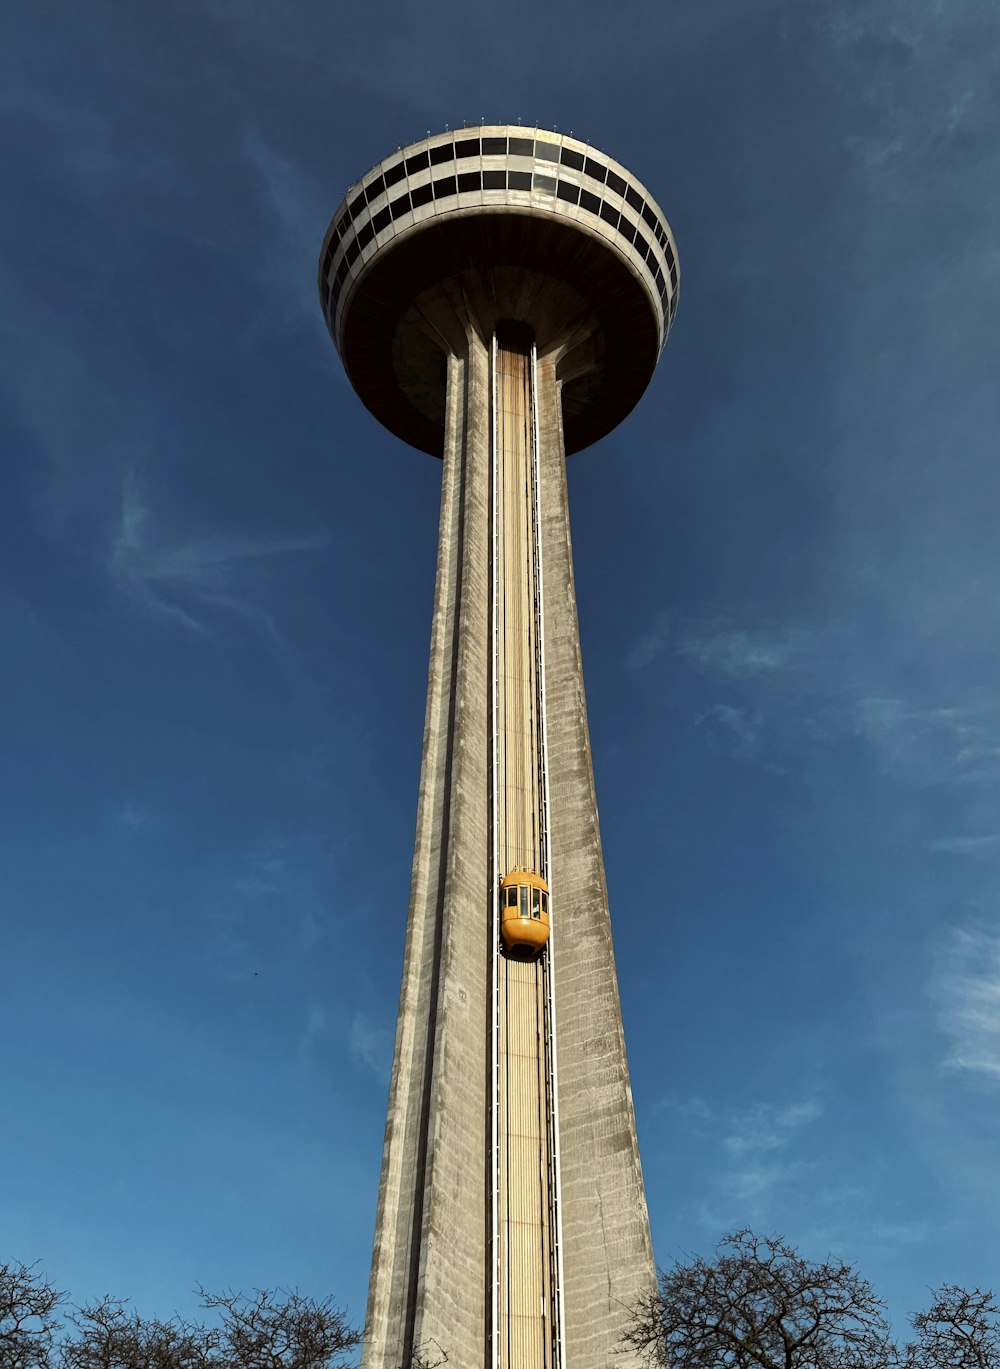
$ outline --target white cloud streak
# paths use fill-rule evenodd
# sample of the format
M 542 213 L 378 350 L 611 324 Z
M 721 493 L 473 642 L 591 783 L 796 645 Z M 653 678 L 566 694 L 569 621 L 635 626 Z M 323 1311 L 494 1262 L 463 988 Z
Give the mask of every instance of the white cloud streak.
M 957 1073 L 982 1078 L 1000 1086 L 1000 933 L 980 928 L 960 928 L 953 931 L 937 986 L 941 1025 L 951 1045 L 944 1062 L 946 1068 Z
M 259 600 L 261 567 L 279 557 L 320 550 L 326 541 L 320 536 L 260 540 L 222 536 L 192 541 L 172 537 L 158 529 L 151 510 L 140 491 L 134 471 L 123 482 L 120 514 L 109 560 L 109 571 L 116 585 L 147 612 L 170 619 L 194 633 L 209 634 L 222 617 L 238 618 L 279 641 L 275 622 Z
M 388 1085 L 391 1065 L 392 1031 L 388 1026 L 376 1024 L 361 1010 L 355 1013 L 350 1030 L 348 1044 L 350 1053 L 356 1064 L 373 1075 L 380 1084 Z
M 787 625 L 765 624 L 749 628 L 710 620 L 704 624 L 689 623 L 680 636 L 677 653 L 700 671 L 737 679 L 759 679 L 785 675 L 804 669 L 816 645 L 816 634 L 808 629 Z

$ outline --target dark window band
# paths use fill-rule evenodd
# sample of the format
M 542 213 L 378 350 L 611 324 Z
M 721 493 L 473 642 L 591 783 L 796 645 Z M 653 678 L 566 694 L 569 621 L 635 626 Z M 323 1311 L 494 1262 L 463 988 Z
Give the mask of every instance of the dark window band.
M 543 190 L 600 218 L 609 225 L 646 260 L 662 303 L 671 318 L 677 306 L 677 263 L 668 235 L 654 210 L 616 173 L 572 150 L 526 139 L 461 139 L 454 144 L 455 157 L 474 156 L 482 149 L 487 156 L 509 143 L 511 155 L 527 155 L 533 145 L 537 154 L 554 161 L 558 153 L 561 163 L 583 171 L 594 181 L 606 176 L 608 188 L 638 212 L 652 234 L 653 240 L 614 205 L 588 190 L 566 180 L 521 170 L 477 170 L 445 176 L 398 196 L 375 213 L 348 241 L 329 292 L 334 308 L 349 270 L 364 248 L 391 223 L 432 200 L 480 190 Z M 394 164 L 352 201 L 349 213 L 341 217 L 323 256 L 321 293 L 325 291 L 338 241 L 351 235 L 351 217 L 361 212 L 369 202 L 400 181 L 406 171 L 423 169 L 430 161 L 439 166 L 452 158 L 452 144 L 445 144 Z M 667 277 L 672 287 L 668 298 Z

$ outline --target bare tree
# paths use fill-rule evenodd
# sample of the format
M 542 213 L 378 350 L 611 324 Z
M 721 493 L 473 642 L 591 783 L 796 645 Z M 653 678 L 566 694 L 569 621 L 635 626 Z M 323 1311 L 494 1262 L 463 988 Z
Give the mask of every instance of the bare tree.
M 0 1369 L 49 1369 L 54 1341 L 59 1325 L 58 1310 L 65 1297 L 44 1280 L 33 1264 L 9 1263 L 0 1265 Z
M 0 1369 L 347 1369 L 350 1355 L 361 1345 L 361 1335 L 329 1299 L 315 1300 L 293 1291 L 257 1291 L 251 1297 L 230 1291 L 213 1295 L 200 1288 L 203 1309 L 216 1315 L 210 1325 L 175 1317 L 167 1321 L 142 1317 L 120 1300 L 109 1296 L 69 1312 L 64 1322 L 58 1312 L 66 1296 L 52 1287 L 32 1265 L 0 1265 Z
M 220 1339 L 218 1330 L 175 1318 L 167 1322 L 142 1317 L 120 1300 L 106 1296 L 97 1302 L 77 1309 L 67 1317 L 73 1329 L 59 1347 L 59 1369 L 210 1369 L 219 1362 L 216 1353 Z
M 661 1273 L 659 1291 L 634 1308 L 632 1323 L 624 1339 L 623 1348 L 639 1351 L 647 1363 L 681 1369 L 890 1369 L 898 1360 L 881 1300 L 851 1266 L 832 1259 L 819 1265 L 806 1260 L 777 1235 L 762 1237 L 744 1228 L 723 1237 L 711 1262 L 699 1257 Z
M 200 1289 L 203 1308 L 221 1313 L 221 1326 L 217 1344 L 212 1346 L 211 1363 L 219 1369 L 332 1369 L 344 1363 L 344 1355 L 360 1345 L 361 1337 L 329 1299 L 318 1301 L 303 1297 L 295 1290 L 276 1293 L 258 1289 L 251 1298 L 231 1292 L 211 1295 Z
M 933 1292 L 930 1308 L 911 1317 L 917 1339 L 906 1346 L 905 1369 L 1000 1369 L 1000 1309 L 990 1290 L 968 1290 L 956 1285 L 944 1285 Z

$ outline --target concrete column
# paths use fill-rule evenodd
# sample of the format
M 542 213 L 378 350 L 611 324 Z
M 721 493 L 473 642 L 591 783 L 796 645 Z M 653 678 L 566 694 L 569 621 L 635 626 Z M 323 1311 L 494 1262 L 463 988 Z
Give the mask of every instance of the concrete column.
M 547 717 L 552 863 L 552 890 L 566 1343 L 567 1369 L 632 1369 L 634 1358 L 614 1354 L 632 1303 L 655 1287 L 655 1274 L 623 1032 L 592 766 L 575 595 L 560 395 L 552 356 L 539 359 L 539 407 Z
M 486 1029 L 487 909 L 487 659 L 489 644 L 488 351 L 470 331 L 466 353 L 449 357 L 440 535 L 420 789 L 404 968 L 384 1147 L 363 1360 L 364 1369 L 400 1369 L 415 1351 L 445 1349 L 452 1365 L 480 1369 L 485 1353 L 486 1080 L 489 1056 Z

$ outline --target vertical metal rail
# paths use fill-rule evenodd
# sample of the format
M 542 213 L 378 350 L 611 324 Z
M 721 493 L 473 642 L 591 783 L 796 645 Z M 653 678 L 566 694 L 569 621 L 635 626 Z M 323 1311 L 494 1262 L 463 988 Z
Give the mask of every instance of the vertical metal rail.
M 557 901 L 544 958 L 547 1019 L 546 1054 L 550 1132 L 549 1151 L 551 1158 L 550 1198 L 552 1222 L 553 1276 L 557 1324 L 554 1339 L 554 1366 L 559 1369 L 565 1364 L 564 1285 L 562 1267 L 562 1231 L 559 1130 L 557 1048 L 555 990 L 554 938 L 558 915 Z M 550 885 L 550 907 L 552 879 L 545 664 L 544 597 L 541 508 L 540 447 L 537 371 L 537 349 L 533 342 L 531 350 L 532 428 L 534 501 L 536 637 L 538 657 L 537 669 L 543 838 L 544 876 Z
M 491 858 L 489 864 L 489 884 L 490 914 L 488 918 L 491 950 L 490 984 L 491 1054 L 490 1090 L 491 1108 L 491 1147 L 490 1162 L 491 1222 L 488 1255 L 490 1263 L 490 1369 L 499 1369 L 500 1351 L 499 1309 L 500 1259 L 498 1195 L 499 1179 L 499 966 L 500 950 L 498 890 L 501 877 L 499 869 L 499 803 L 497 738 L 499 726 L 497 672 L 499 661 L 498 626 L 498 498 L 497 391 L 497 342 L 495 332 L 491 340 L 490 383 L 491 460 L 490 465 L 491 499 L 491 797 Z

